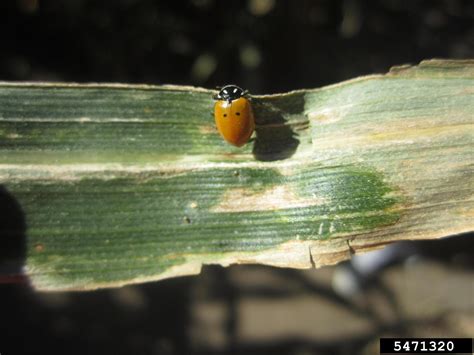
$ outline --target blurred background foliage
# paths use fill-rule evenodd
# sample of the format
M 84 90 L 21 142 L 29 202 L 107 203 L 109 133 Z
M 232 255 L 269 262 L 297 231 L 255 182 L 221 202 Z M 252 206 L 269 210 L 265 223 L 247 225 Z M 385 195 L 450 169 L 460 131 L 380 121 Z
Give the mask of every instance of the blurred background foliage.
M 337 82 L 361 75 L 386 72 L 394 64 L 415 63 L 428 58 L 468 58 L 474 55 L 474 3 L 468 0 L 423 1 L 301 0 L 255 0 L 239 1 L 193 0 L 189 1 L 117 0 L 110 2 L 83 0 L 12 0 L 0 2 L 0 29 L 2 45 L 0 49 L 0 78 L 6 80 L 35 80 L 52 81 L 149 83 L 154 84 L 182 84 L 212 87 L 228 83 L 236 83 L 258 94 L 281 92 L 303 88 L 312 88 Z
M 23 284 L 0 284 L 0 354 L 43 353 L 102 354 L 377 354 L 379 336 L 466 336 L 474 334 L 473 271 L 474 251 L 471 234 L 438 241 L 403 243 L 334 267 L 306 271 L 288 270 L 257 266 L 205 267 L 201 275 L 98 292 L 38 294 Z M 391 66 L 435 58 L 461 59 L 474 57 L 474 2 L 469 0 L 371 0 L 197 0 L 187 1 L 123 0 L 105 1 L 83 0 L 9 0 L 0 2 L 0 80 L 24 81 L 110 82 L 195 85 L 209 88 L 233 82 L 257 95 L 327 85 L 362 75 L 386 72 Z

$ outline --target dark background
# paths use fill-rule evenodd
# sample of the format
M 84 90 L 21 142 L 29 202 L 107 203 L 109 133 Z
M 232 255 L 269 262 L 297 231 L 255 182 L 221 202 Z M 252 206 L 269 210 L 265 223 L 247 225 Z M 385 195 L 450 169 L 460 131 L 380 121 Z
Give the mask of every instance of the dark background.
M 34 80 L 92 82 L 163 83 L 195 85 L 210 87 L 230 83 L 238 84 L 256 94 L 290 91 L 294 89 L 318 87 L 362 75 L 385 72 L 393 65 L 414 63 L 430 58 L 472 58 L 474 53 L 474 4 L 471 0 L 419 1 L 300 0 L 273 1 L 269 0 L 237 1 L 198 0 L 188 1 L 123 0 L 105 1 L 81 0 L 54 1 L 38 0 L 0 1 L 0 80 Z
M 474 2 L 469 0 L 421 1 L 386 0 L 382 1 L 340 0 L 233 1 L 225 0 L 164 1 L 136 0 L 97 1 L 93 0 L 13 0 L 0 2 L 0 80 L 19 81 L 113 82 L 196 85 L 210 88 L 234 82 L 256 95 L 322 86 L 362 75 L 386 72 L 392 66 L 434 58 L 474 58 Z M 408 243 L 395 251 L 374 275 L 358 275 L 350 263 L 339 266 L 350 273 L 364 291 L 362 304 L 343 298 L 331 284 L 340 269 L 332 268 L 307 272 L 259 267 L 206 267 L 201 275 L 124 288 L 85 293 L 38 294 L 23 284 L 0 284 L 0 354 L 5 355 L 24 354 L 187 354 L 191 353 L 254 354 L 377 354 L 377 338 L 385 334 L 407 336 L 421 334 L 418 327 L 429 330 L 424 335 L 447 336 L 454 326 L 443 317 L 443 312 L 459 315 L 454 324 L 462 324 L 465 314 L 472 314 L 473 310 L 457 303 L 431 317 L 412 317 L 396 295 L 401 286 L 392 276 L 402 272 L 414 257 L 426 258 L 428 275 L 431 269 L 442 280 L 446 278 L 463 280 L 466 270 L 472 273 L 473 247 L 470 235 L 438 241 Z M 297 294 L 325 301 L 371 322 L 373 327 L 348 335 L 338 335 L 337 329 L 349 324 L 349 316 L 299 320 L 302 333 L 249 338 L 245 333 L 246 316 L 239 305 L 245 297 L 282 301 L 281 307 L 288 310 L 288 322 L 295 321 L 297 308 L 284 302 Z M 305 330 L 321 324 L 328 330 L 333 320 L 335 337 L 302 336 Z M 389 320 L 370 302 L 375 291 L 393 314 Z M 269 317 L 262 332 L 272 328 L 271 316 L 275 311 L 254 317 Z M 463 290 L 452 290 L 454 300 L 467 293 L 472 285 Z M 241 280 L 253 277 L 257 282 L 251 287 Z M 394 268 L 392 275 L 385 272 L 387 264 Z M 416 304 L 420 300 L 414 295 L 409 304 Z M 327 307 L 316 302 L 307 307 Z M 458 336 L 465 333 L 453 331 Z

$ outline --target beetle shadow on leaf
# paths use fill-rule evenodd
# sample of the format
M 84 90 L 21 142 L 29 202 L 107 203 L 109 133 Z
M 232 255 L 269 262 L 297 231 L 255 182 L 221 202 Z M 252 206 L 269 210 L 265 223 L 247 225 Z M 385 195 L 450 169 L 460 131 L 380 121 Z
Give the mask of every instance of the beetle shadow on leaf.
M 21 274 L 24 265 L 26 253 L 26 226 L 25 215 L 21 206 L 17 200 L 4 186 L 0 185 L 0 273 L 6 275 L 17 275 Z
M 288 116 L 294 116 L 301 115 L 304 110 L 304 95 L 295 95 L 290 98 L 283 99 L 279 98 L 263 102 L 256 99 L 252 104 L 255 110 L 256 128 L 256 137 L 253 149 L 253 154 L 256 160 L 263 161 L 272 161 L 283 160 L 291 157 L 296 151 L 300 143 L 298 136 L 293 127 L 288 122 Z

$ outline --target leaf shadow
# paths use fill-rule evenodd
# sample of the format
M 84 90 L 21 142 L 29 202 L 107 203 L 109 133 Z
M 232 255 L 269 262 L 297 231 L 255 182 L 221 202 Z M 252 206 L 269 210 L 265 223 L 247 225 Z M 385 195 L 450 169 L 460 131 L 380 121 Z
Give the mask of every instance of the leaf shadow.
M 0 277 L 4 274 L 7 278 L 21 275 L 25 261 L 26 253 L 26 221 L 24 212 L 19 202 L 4 186 L 0 185 Z
M 304 94 L 295 94 L 288 98 L 283 99 L 279 98 L 274 98 L 261 101 L 257 99 L 253 100 L 253 104 L 256 116 L 256 137 L 253 149 L 253 154 L 256 160 L 263 161 L 274 161 L 287 159 L 294 155 L 300 143 L 298 135 L 293 126 L 288 122 L 290 118 L 300 116 L 304 110 Z

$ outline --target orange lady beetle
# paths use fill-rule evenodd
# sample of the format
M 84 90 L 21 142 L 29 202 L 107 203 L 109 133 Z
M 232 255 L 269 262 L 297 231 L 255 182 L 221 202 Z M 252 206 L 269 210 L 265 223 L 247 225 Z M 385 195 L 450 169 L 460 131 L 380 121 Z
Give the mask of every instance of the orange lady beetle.
M 213 97 L 216 101 L 214 108 L 214 115 L 217 128 L 222 137 L 231 144 L 240 147 L 247 143 L 255 128 L 254 118 L 250 101 L 247 96 L 248 92 L 235 85 L 227 85 L 222 88 L 218 94 Z

